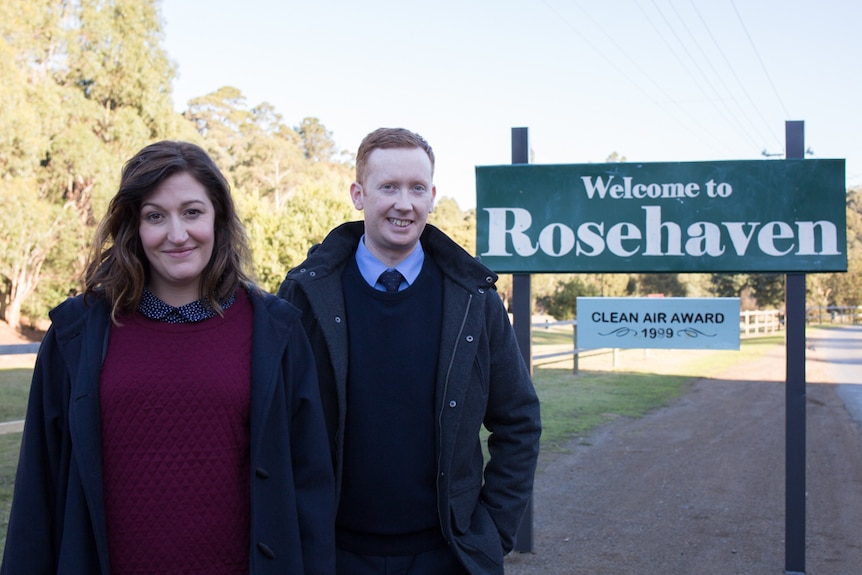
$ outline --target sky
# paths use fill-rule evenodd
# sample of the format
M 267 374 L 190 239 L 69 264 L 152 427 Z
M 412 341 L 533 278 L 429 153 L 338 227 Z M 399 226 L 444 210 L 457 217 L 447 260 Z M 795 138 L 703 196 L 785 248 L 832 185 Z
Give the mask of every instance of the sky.
M 435 182 L 438 196 L 454 198 L 462 210 L 475 207 L 475 165 L 511 164 L 511 128 L 528 127 L 532 164 L 604 163 L 614 153 L 630 162 L 666 162 L 752 160 L 776 161 L 783 157 L 785 121 L 805 121 L 806 158 L 846 158 L 847 187 L 862 187 L 862 33 L 862 3 L 837 0 L 570 0 L 222 0 L 161 0 L 165 49 L 179 71 L 173 85 L 174 108 L 182 112 L 190 100 L 229 85 L 240 89 L 250 107 L 267 102 L 293 127 L 306 117 L 316 117 L 332 134 L 337 146 L 352 157 L 364 135 L 379 127 L 405 127 L 426 137 L 436 154 Z

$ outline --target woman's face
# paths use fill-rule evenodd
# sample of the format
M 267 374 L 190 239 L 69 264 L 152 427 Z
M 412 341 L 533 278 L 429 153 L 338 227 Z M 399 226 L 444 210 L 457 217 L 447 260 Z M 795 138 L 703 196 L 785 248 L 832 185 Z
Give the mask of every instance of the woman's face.
M 215 210 L 205 188 L 191 174 L 184 172 L 172 175 L 163 181 L 154 191 L 144 198 L 141 209 L 139 231 L 141 242 L 151 270 L 149 289 L 160 299 L 166 303 L 177 307 L 199 299 L 201 275 L 209 262 L 213 252 L 215 236 L 214 228 Z

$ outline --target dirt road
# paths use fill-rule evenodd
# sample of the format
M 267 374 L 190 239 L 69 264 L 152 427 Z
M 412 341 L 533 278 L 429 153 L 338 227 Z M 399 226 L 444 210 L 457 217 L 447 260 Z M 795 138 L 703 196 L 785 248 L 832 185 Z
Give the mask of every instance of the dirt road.
M 506 575 L 712 575 L 776 575 L 785 573 L 784 540 L 785 528 L 784 349 L 780 345 L 759 360 L 735 366 L 719 378 L 694 380 L 689 392 L 669 406 L 638 420 L 619 419 L 572 443 L 569 454 L 543 457 L 534 495 L 534 553 L 513 553 L 506 559 Z M 807 443 L 806 574 L 811 575 L 857 575 L 862 573 L 862 432 L 845 408 L 816 349 L 807 350 Z

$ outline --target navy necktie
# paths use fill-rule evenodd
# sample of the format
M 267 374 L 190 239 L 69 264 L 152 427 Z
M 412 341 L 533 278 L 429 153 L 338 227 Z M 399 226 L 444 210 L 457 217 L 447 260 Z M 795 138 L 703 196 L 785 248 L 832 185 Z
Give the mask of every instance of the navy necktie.
M 380 275 L 378 280 L 386 289 L 386 293 L 396 293 L 403 279 L 404 279 L 401 273 L 395 269 L 388 269 Z

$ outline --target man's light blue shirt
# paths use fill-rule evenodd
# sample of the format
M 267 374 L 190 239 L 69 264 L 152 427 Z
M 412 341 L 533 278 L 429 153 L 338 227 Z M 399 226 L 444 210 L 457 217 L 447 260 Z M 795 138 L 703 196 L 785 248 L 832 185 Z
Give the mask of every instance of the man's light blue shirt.
M 369 285 L 380 291 L 385 291 L 385 287 L 377 281 L 380 275 L 389 268 L 373 255 L 364 244 L 365 234 L 360 239 L 355 256 L 360 273 Z M 424 261 L 424 251 L 421 242 L 417 242 L 416 248 L 395 268 L 401 273 L 404 279 L 399 287 L 399 291 L 405 289 L 414 283 L 420 272 Z

